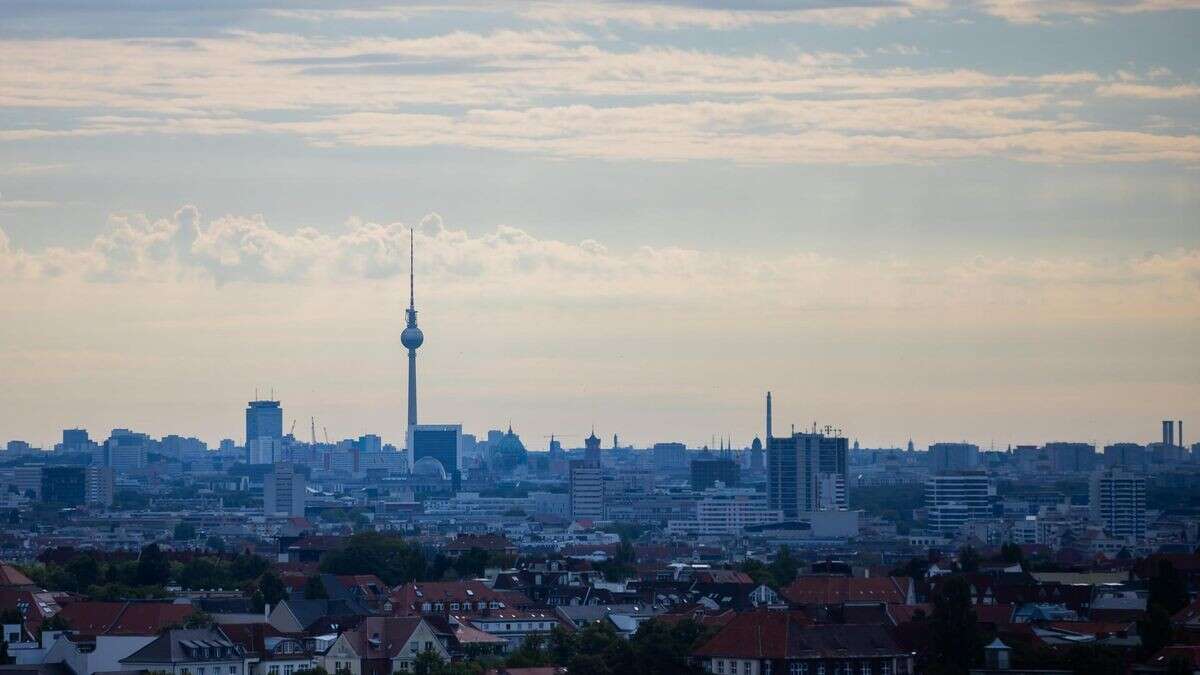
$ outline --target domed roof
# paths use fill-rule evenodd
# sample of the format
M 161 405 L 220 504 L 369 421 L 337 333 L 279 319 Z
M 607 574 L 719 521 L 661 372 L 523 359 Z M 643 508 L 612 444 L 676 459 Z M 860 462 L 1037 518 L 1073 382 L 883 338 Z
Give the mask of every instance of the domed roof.
M 493 468 L 504 471 L 509 471 L 519 465 L 527 462 L 527 450 L 518 436 L 513 431 L 510 424 L 507 432 L 502 436 L 490 452 L 490 463 Z
M 442 463 L 434 457 L 426 456 L 414 463 L 411 474 L 428 478 L 436 478 L 442 480 L 447 480 L 447 473 Z

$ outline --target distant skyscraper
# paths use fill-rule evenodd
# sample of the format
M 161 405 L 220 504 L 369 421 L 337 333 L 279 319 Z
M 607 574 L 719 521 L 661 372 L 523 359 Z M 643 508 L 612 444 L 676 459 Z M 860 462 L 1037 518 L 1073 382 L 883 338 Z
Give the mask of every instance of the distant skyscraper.
M 604 515 L 604 483 L 602 471 L 598 463 L 586 459 L 569 461 L 569 491 L 571 511 L 571 519 L 576 520 L 601 520 Z
M 1120 468 L 1127 471 L 1144 472 L 1148 466 L 1148 455 L 1145 447 L 1135 443 L 1117 443 L 1104 447 L 1104 464 L 1106 468 Z
M 110 468 L 98 466 L 92 466 L 87 469 L 85 480 L 85 499 L 86 503 L 105 507 L 112 506 L 115 494 L 115 480 L 114 471 Z
M 738 487 L 740 483 L 740 466 L 732 459 L 727 457 L 713 458 L 695 459 L 691 461 L 691 487 L 693 491 L 702 491 L 713 487 L 719 482 L 726 488 Z
M 849 506 L 846 489 L 848 442 L 846 438 L 815 433 L 794 433 L 787 437 L 767 437 L 767 466 L 769 507 L 780 512 L 785 520 L 796 520 L 806 513 L 823 510 L 847 510 Z
M 84 505 L 86 498 L 86 468 L 81 466 L 53 466 L 43 468 L 41 478 L 41 498 L 43 502 L 71 507 Z
M 271 400 L 258 400 L 249 402 L 245 412 L 245 442 L 247 446 L 253 441 L 261 438 L 278 439 L 283 438 L 283 420 L 282 409 L 279 401 Z
M 1065 442 L 1053 442 L 1045 444 L 1045 449 L 1050 457 L 1055 472 L 1091 472 L 1096 466 L 1096 451 L 1095 446 L 1087 443 Z
M 305 515 L 306 490 L 306 479 L 303 473 L 299 472 L 294 464 L 275 464 L 272 471 L 264 477 L 264 514 L 268 516 L 284 515 L 294 517 L 301 517 Z
M 62 444 L 64 451 L 71 452 L 89 448 L 90 444 L 90 439 L 87 431 L 83 429 L 64 429 L 62 433 Z
M 1110 535 L 1127 540 L 1131 543 L 1144 541 L 1146 533 L 1146 479 L 1144 475 L 1137 475 L 1117 469 L 1097 471 L 1091 476 L 1089 487 L 1089 509 L 1092 520 L 1101 524 Z
M 143 433 L 133 432 L 127 429 L 114 429 L 104 446 L 104 465 L 111 468 L 117 473 L 124 473 L 144 467 L 147 459 L 147 453 L 151 444 L 149 436 Z
M 410 430 L 410 460 L 414 468 L 422 459 L 429 458 L 438 462 L 447 476 L 453 480 L 456 488 L 460 477 L 461 463 L 459 449 L 461 442 L 461 425 L 427 425 L 414 425 Z
M 964 471 L 976 469 L 979 463 L 978 446 L 966 443 L 936 443 L 929 446 L 928 457 L 928 467 L 931 472 Z
M 417 409 L 416 359 L 416 351 L 423 343 L 423 333 L 417 324 L 417 311 L 415 307 L 414 274 L 413 266 L 414 258 L 413 250 L 414 246 L 413 237 L 413 232 L 410 228 L 410 305 L 406 312 L 406 327 L 402 332 L 401 339 L 402 345 L 407 349 L 408 357 L 408 400 L 407 425 L 411 429 L 418 424 Z M 449 473 L 452 467 L 445 467 Z
M 1162 420 L 1162 445 L 1171 446 L 1175 445 L 1174 421 L 1170 420 Z

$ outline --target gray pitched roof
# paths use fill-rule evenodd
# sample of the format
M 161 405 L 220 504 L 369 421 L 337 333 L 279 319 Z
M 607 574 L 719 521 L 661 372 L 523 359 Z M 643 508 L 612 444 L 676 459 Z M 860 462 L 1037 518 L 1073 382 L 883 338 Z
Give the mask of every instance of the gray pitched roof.
M 199 661 L 240 661 L 244 654 L 244 650 L 230 641 L 221 632 L 204 627 L 203 629 L 178 629 L 166 631 L 151 642 L 127 657 L 120 660 L 121 664 L 164 663 L 175 663 Z

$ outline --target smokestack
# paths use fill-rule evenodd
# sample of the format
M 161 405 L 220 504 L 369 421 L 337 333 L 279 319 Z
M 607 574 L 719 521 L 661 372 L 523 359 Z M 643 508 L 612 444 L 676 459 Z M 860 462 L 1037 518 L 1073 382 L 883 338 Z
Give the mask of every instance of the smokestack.
M 766 398 L 766 438 L 765 440 L 768 445 L 772 434 L 772 394 L 768 390 Z
M 1178 433 L 1178 445 L 1181 447 L 1185 447 L 1184 443 L 1183 428 L 1183 423 L 1182 419 L 1177 421 Z
M 1174 434 L 1174 422 L 1171 420 L 1164 420 L 1162 423 L 1162 443 L 1167 446 L 1173 446 L 1175 441 Z

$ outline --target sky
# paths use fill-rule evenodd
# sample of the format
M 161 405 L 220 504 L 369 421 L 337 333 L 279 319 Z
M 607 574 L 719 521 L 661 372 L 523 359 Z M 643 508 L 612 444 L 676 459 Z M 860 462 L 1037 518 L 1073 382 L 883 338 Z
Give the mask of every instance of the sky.
M 698 447 L 724 435 L 740 448 L 763 431 L 763 396 L 775 392 L 775 429 L 830 425 L 867 447 L 968 440 L 986 448 L 1058 440 L 1150 442 L 1168 417 L 1200 435 L 1200 27 L 1200 0 L 713 0 L 388 3 L 250 0 L 11 0 L 0 5 L 0 437 L 51 446 L 63 428 L 81 426 L 103 439 L 113 427 L 242 441 L 244 402 L 273 392 L 283 401 L 285 424 L 343 439 L 371 432 L 400 443 L 405 423 L 405 357 L 399 342 L 407 299 L 409 231 L 416 241 L 416 300 L 426 340 L 418 355 L 421 422 L 463 424 L 469 433 L 512 425 L 531 449 L 544 449 L 551 433 L 576 446 L 589 431 L 636 445 L 680 439 Z

